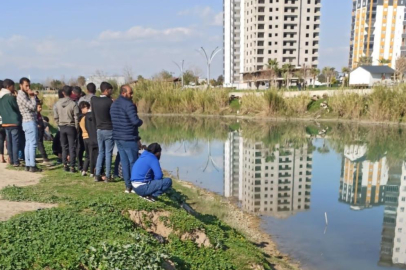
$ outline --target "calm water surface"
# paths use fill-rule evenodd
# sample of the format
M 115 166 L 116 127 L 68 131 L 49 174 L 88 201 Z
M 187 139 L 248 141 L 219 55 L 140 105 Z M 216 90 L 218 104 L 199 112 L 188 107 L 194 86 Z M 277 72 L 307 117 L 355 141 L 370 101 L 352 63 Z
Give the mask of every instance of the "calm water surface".
M 300 262 L 305 269 L 394 269 L 406 268 L 406 165 L 404 161 L 406 150 L 406 137 L 403 130 L 396 127 L 365 126 L 341 124 L 255 122 L 198 118 L 154 118 L 146 118 L 144 127 L 140 132 L 144 142 L 161 142 L 163 146 L 162 166 L 180 178 L 229 198 L 234 201 L 244 210 L 261 216 L 263 229 L 273 236 L 280 250 Z

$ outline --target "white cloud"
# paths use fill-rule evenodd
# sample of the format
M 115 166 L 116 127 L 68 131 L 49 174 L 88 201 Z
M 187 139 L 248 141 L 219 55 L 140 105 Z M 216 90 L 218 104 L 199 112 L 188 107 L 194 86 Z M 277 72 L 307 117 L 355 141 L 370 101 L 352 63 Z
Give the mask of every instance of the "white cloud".
M 181 27 L 175 28 L 170 28 L 162 30 L 159 30 L 151 28 L 145 28 L 141 26 L 135 26 L 125 31 L 109 31 L 111 30 L 104 31 L 99 35 L 99 39 L 104 40 L 117 40 L 121 39 L 128 40 L 137 40 L 155 38 L 161 38 L 164 36 L 174 38 L 191 35 L 194 31 L 190 28 Z
M 218 26 L 222 26 L 223 24 L 223 12 L 221 12 L 217 14 L 214 19 L 213 24 L 213 25 Z
M 176 14 L 179 16 L 195 16 L 199 17 L 203 21 L 205 25 L 218 26 L 222 26 L 223 24 L 223 12 L 216 13 L 211 7 L 207 6 L 205 7 L 197 6 L 193 8 L 180 11 Z

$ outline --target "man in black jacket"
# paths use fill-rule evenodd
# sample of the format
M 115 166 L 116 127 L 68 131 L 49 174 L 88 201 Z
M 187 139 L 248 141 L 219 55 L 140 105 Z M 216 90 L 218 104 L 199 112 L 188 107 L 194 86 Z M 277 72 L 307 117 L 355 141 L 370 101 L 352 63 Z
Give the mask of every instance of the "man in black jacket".
M 113 89 L 112 85 L 106 82 L 102 82 L 100 87 L 102 94 L 100 97 L 93 97 L 91 100 L 91 107 L 92 117 L 95 122 L 97 130 L 97 137 L 99 152 L 96 165 L 96 172 L 95 181 L 98 182 L 102 181 L 101 173 L 103 164 L 103 160 L 105 164 L 106 179 L 104 181 L 109 182 L 111 178 L 111 172 L 112 154 L 114 146 L 113 135 L 113 130 L 112 123 L 110 115 L 110 108 L 113 102 L 111 96 Z

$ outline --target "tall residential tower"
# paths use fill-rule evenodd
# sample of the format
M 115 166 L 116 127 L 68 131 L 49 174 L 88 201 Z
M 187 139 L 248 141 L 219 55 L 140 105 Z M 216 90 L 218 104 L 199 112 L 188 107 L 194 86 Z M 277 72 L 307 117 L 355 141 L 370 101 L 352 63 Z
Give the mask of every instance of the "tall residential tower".
M 318 65 L 318 57 L 321 5 L 321 0 L 224 0 L 224 68 L 225 86 L 237 86 L 247 81 L 242 74 L 260 73 L 265 70 L 269 59 L 276 59 L 280 66 L 289 63 L 298 68 L 305 66 L 310 67 Z
M 406 48 L 405 44 L 406 32 L 405 10 L 406 6 L 406 0 L 353 0 L 352 23 L 351 32 L 350 49 L 349 66 L 351 69 L 357 67 L 361 57 L 367 57 L 371 59 L 373 65 L 379 65 L 381 60 L 387 60 L 390 67 L 395 68 L 395 64 L 398 57 L 406 55 Z

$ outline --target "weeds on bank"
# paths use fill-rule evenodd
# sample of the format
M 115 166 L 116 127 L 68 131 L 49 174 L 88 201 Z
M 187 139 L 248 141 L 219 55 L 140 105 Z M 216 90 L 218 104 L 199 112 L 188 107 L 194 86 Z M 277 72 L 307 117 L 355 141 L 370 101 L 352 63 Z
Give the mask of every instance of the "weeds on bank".
M 5 269 L 162 269 L 164 263 L 173 262 L 177 269 L 250 269 L 251 264 L 264 265 L 265 269 L 270 269 L 264 255 L 239 233 L 214 216 L 201 214 L 189 215 L 180 207 L 180 203 L 185 200 L 185 195 L 175 191 L 168 196 L 164 196 L 156 203 L 152 204 L 134 195 L 123 194 L 123 182 L 105 184 L 95 183 L 90 177 L 68 174 L 57 169 L 45 171 L 45 176 L 38 185 L 26 187 L 8 187 L 2 190 L 1 194 L 4 199 L 19 201 L 32 201 L 58 203 L 59 207 L 19 215 L 6 222 L 0 222 L 0 265 Z M 166 211 L 171 213 L 166 223 L 176 232 L 191 233 L 198 229 L 204 231 L 212 244 L 212 247 L 199 247 L 191 240 L 181 240 L 177 233 L 172 233 L 165 244 L 160 243 L 153 235 L 148 233 L 129 219 L 128 210 L 141 211 Z

